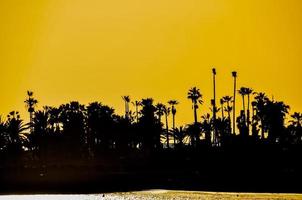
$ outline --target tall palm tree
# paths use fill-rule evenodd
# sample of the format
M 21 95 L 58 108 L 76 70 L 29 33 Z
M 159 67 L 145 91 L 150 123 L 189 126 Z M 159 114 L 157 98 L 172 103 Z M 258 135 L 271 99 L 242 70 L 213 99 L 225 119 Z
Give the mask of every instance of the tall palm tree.
M 243 106 L 242 111 L 240 116 L 241 118 L 240 125 L 241 129 L 240 127 L 240 133 L 243 137 L 244 134 L 244 136 L 248 136 L 249 134 L 247 127 L 247 121 L 246 112 L 245 101 L 245 97 L 247 94 L 247 88 L 245 87 L 241 87 L 238 91 L 238 92 L 242 97 L 242 104 Z
M 169 102 L 168 100 L 168 103 L 171 107 L 172 115 L 172 127 L 174 131 L 175 128 L 175 120 L 176 110 L 175 106 L 180 103 L 176 100 L 170 100 Z M 176 143 L 175 134 L 173 137 L 174 141 L 174 146 Z
M 36 105 L 38 102 L 33 96 L 33 92 L 31 91 L 27 91 L 27 94 L 28 98 L 23 102 L 25 103 L 29 113 L 30 117 L 30 130 L 31 134 L 33 131 L 32 127 L 33 119 L 33 115 L 35 110 L 34 109 Z
M 266 111 L 265 112 L 266 105 L 269 101 L 269 100 L 265 93 L 259 92 L 261 93 L 255 92 L 253 93 L 257 96 L 254 97 L 254 103 L 256 111 L 256 115 L 259 119 L 261 124 L 260 129 L 261 127 L 261 139 L 265 139 L 264 134 L 266 129 L 265 125 Z
M 167 144 L 167 148 L 169 148 L 169 133 L 168 120 L 168 116 L 170 113 L 170 107 L 166 107 L 164 104 L 163 109 L 163 113 L 165 114 L 166 126 L 166 136 Z
M 125 118 L 129 119 L 129 110 L 130 96 L 122 96 L 123 101 L 124 99 L 125 105 Z
M 139 114 L 138 107 L 141 106 L 141 102 L 136 100 L 137 101 L 135 101 L 131 103 L 135 106 L 136 114 L 136 121 L 138 124 L 138 119 L 139 115 L 138 117 Z
M 247 95 L 247 91 L 245 87 L 241 87 L 238 91 L 238 92 L 242 97 L 242 102 L 243 108 L 242 108 L 244 115 L 244 120 L 246 120 L 246 116 L 245 101 L 245 96 Z
M 194 121 L 196 125 L 197 123 L 197 114 L 198 104 L 202 104 L 203 103 L 202 98 L 202 94 L 201 94 L 199 89 L 195 87 L 194 87 L 190 89 L 189 90 L 187 96 L 188 99 L 191 99 L 193 105 L 194 113 Z
M 247 119 L 247 128 L 249 133 L 249 128 L 251 123 L 250 118 L 250 95 L 253 94 L 253 89 L 251 88 L 246 88 L 246 92 L 245 90 L 247 97 L 248 101 L 247 106 L 247 114 L 246 119 L 247 117 L 246 121 Z
M 213 117 L 215 121 L 216 118 L 216 111 L 215 113 L 216 107 L 216 73 L 217 75 L 216 70 L 215 68 L 212 69 L 213 79 L 213 108 L 214 106 L 213 113 Z
M 233 133 L 235 136 L 235 132 L 236 124 L 235 126 L 236 120 L 236 112 L 235 108 L 236 102 L 236 85 L 237 77 L 237 73 L 238 72 L 234 71 L 232 72 L 232 76 L 234 80 L 234 88 L 233 103 Z
M 217 131 L 216 126 L 216 114 L 218 111 L 216 107 L 216 69 L 214 68 L 212 68 L 213 80 L 213 98 L 212 102 L 213 110 L 213 119 L 212 121 L 214 129 L 213 128 L 214 141 L 216 141 L 216 135 Z

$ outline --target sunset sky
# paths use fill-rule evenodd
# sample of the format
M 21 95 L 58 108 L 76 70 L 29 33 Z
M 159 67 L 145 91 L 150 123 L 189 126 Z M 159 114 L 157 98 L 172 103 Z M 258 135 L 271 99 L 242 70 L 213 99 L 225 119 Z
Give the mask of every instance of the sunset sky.
M 99 101 L 114 107 L 119 115 L 125 111 L 121 95 L 130 95 L 133 100 L 149 97 L 154 98 L 155 102 L 166 102 L 171 99 L 176 99 L 180 102 L 176 118 L 177 125 L 193 122 L 193 113 L 190 101 L 186 98 L 188 89 L 194 85 L 201 89 L 205 103 L 198 112 L 199 116 L 208 112 L 212 95 L 212 84 L 211 67 L 217 67 L 217 96 L 232 95 L 233 85 L 231 71 L 238 70 L 238 86 L 250 87 L 257 91 L 263 91 L 276 100 L 282 100 L 291 106 L 291 113 L 295 111 L 301 112 L 302 60 L 302 1 L 296 0 L 124 0 L 0 0 L 0 113 L 4 119 L 9 111 L 19 110 L 23 118 L 29 120 L 23 102 L 29 89 L 34 91 L 35 97 L 39 100 L 38 109 L 47 104 L 55 106 L 75 100 L 85 103 Z M 238 108 L 241 108 L 241 98 L 238 98 Z

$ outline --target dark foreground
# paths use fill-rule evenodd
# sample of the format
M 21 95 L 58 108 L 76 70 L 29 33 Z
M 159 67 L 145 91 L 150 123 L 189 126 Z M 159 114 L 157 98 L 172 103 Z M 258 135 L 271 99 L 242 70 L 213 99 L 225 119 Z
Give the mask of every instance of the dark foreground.
M 181 152 L 176 153 L 164 151 L 166 152 L 149 153 L 149 154 L 136 152 L 128 153 L 123 155 L 114 153 L 92 159 L 85 158 L 77 159 L 70 159 L 58 160 L 60 159 L 28 161 L 30 160 L 3 158 L 6 162 L 1 165 L 0 177 L 0 192 L 3 194 L 48 193 L 96 193 L 126 191 L 134 191 L 159 188 L 173 190 L 206 191 L 235 192 L 247 192 L 302 193 L 301 180 L 301 165 L 299 161 L 300 155 L 263 152 L 247 152 L 229 151 L 228 153 L 216 151 L 206 152 L 202 154 L 194 152 Z

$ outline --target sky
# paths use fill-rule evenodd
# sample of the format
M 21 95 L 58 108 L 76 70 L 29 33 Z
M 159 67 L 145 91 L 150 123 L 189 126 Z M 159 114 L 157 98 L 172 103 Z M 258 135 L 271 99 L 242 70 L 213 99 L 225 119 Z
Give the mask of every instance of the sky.
M 262 91 L 276 100 L 283 101 L 291 106 L 290 112 L 302 111 L 301 99 L 302 73 L 302 1 L 298 0 L 176 0 L 154 0 L 150 1 L 138 0 L 28 0 L 1 0 L 0 6 L 0 114 L 4 119 L 9 111 L 19 110 L 22 118 L 28 120 L 24 102 L 27 90 L 32 90 L 39 103 L 37 108 L 40 109 L 45 105 L 57 106 L 72 100 L 77 100 L 84 104 L 95 101 L 114 107 L 119 115 L 124 113 L 124 105 L 121 95 L 129 95 L 133 101 L 151 96 L 155 102 L 165 103 L 171 99 L 176 99 L 180 102 L 177 106 L 176 122 L 177 126 L 193 122 L 193 110 L 187 96 L 188 89 L 194 86 L 198 87 L 203 95 L 204 103 L 197 112 L 199 116 L 209 112 L 210 100 L 213 96 L 211 70 L 214 66 L 217 71 L 217 98 L 227 95 L 232 95 L 233 87 L 231 72 L 235 70 L 238 74 L 238 87 L 244 86 L 252 88 L 256 91 Z M 237 108 L 241 108 L 241 98 L 237 98 Z

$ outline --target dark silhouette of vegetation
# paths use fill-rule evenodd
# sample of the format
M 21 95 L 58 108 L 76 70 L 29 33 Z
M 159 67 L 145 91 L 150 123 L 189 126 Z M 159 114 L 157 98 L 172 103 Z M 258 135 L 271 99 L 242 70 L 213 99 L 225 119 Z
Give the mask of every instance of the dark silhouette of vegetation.
M 188 90 L 187 97 L 192 103 L 194 121 L 190 124 L 177 127 L 175 121 L 177 100 L 169 100 L 166 105 L 160 103 L 154 104 L 152 97 L 133 101 L 134 113 L 130 109 L 130 96 L 122 96 L 125 107 L 125 114 L 121 116 L 115 113 L 114 109 L 100 102 L 93 102 L 87 105 L 83 105 L 76 101 L 64 104 L 57 107 L 45 106 L 39 110 L 35 109 L 38 102 L 33 96 L 33 92 L 28 91 L 25 103 L 30 116 L 30 122 L 26 124 L 20 117 L 19 113 L 15 111 L 10 112 L 6 119 L 0 118 L 0 152 L 1 158 L 0 171 L 4 178 L 0 179 L 2 183 L 13 184 L 23 177 L 13 172 L 17 169 L 33 175 L 28 181 L 36 180 L 34 171 L 28 169 L 36 169 L 40 172 L 38 177 L 53 173 L 58 174 L 64 179 L 68 179 L 64 166 L 82 166 L 76 172 L 67 167 L 74 174 L 70 177 L 78 177 L 81 170 L 89 174 L 90 180 L 94 180 L 98 177 L 111 176 L 116 173 L 129 174 L 136 177 L 133 173 L 142 173 L 149 181 L 154 178 L 150 174 L 155 173 L 170 180 L 172 171 L 177 177 L 185 174 L 198 182 L 195 177 L 209 181 L 215 178 L 224 178 L 228 181 L 231 176 L 238 178 L 242 175 L 248 179 L 266 176 L 270 178 L 275 176 L 287 181 L 292 177 L 302 177 L 302 172 L 296 157 L 302 154 L 302 113 L 295 112 L 289 116 L 290 120 L 286 121 L 290 107 L 283 102 L 270 99 L 263 92 L 253 92 L 252 88 L 242 87 L 237 91 L 236 86 L 237 72 L 231 72 L 234 79 L 234 96 L 223 96 L 220 100 L 220 108 L 216 104 L 216 68 L 212 69 L 214 93 L 212 101 L 211 114 L 207 113 L 203 114 L 199 117 L 197 111 L 203 100 L 200 89 L 193 87 Z M 242 109 L 236 119 L 235 107 L 236 92 L 242 96 Z M 172 128 L 169 127 L 168 118 L 172 113 Z M 49 176 L 46 182 L 52 180 L 56 183 L 60 180 Z M 173 146 L 169 141 L 173 137 Z M 230 116 L 233 111 L 233 120 Z

